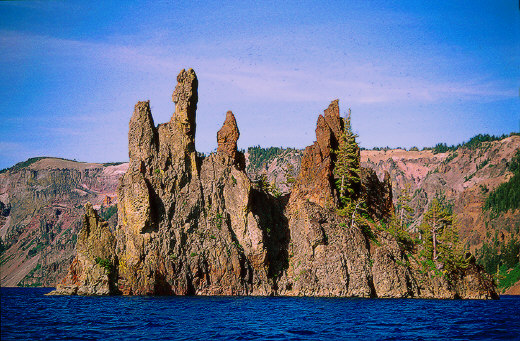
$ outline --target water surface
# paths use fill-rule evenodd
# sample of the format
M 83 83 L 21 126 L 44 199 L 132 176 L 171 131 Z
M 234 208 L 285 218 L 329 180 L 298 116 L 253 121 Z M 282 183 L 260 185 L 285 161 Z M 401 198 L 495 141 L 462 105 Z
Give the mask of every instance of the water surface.
M 377 340 L 437 340 L 441 339 L 460 340 L 485 339 L 520 340 L 520 296 L 504 296 L 499 300 L 484 301 L 474 300 L 373 299 L 260 297 L 105 297 L 43 296 L 52 289 L 38 288 L 1 288 L 1 340 L 8 340 L 242 340 L 345 340 L 354 339 Z

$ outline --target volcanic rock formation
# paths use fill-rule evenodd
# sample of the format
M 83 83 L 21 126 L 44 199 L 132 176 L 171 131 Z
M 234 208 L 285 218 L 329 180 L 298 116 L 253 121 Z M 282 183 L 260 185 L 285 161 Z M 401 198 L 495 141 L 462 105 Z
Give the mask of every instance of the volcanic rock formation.
M 217 134 L 218 151 L 204 158 L 197 154 L 194 145 L 198 82 L 194 70 L 181 70 L 173 96 L 175 111 L 170 121 L 155 127 L 148 102 L 138 102 L 130 121 L 129 140 L 130 165 L 119 186 L 118 226 L 113 233 L 100 222 L 88 206 L 77 256 L 67 276 L 56 290 L 55 294 L 196 295 L 261 295 L 391 297 L 487 298 L 495 296 L 492 284 L 476 266 L 470 266 L 454 283 L 423 275 L 407 264 L 407 256 L 394 238 L 386 232 L 379 232 L 376 239 L 372 233 L 336 213 L 339 195 L 334 185 L 334 156 L 331 151 L 337 148 L 343 125 L 337 99 L 318 118 L 316 131 L 317 141 L 305 150 L 300 173 L 290 195 L 277 198 L 256 187 L 245 174 L 242 154 L 236 148 L 239 133 L 234 115 L 228 111 L 223 127 Z M 393 208 L 389 176 L 381 183 L 373 171 L 364 168 L 358 195 L 366 200 L 367 210 L 374 220 L 387 219 Z
M 229 155 L 230 159 L 235 160 L 235 164 L 241 169 L 245 169 L 245 159 L 242 153 L 237 152 L 237 142 L 240 135 L 238 127 L 236 121 L 235 117 L 231 111 L 227 111 L 225 122 L 222 127 L 217 134 L 217 142 L 218 144 L 217 153 Z
M 78 235 L 77 248 L 77 254 L 70 267 L 68 275 L 57 285 L 57 291 L 66 294 L 95 295 L 107 295 L 115 291 L 113 286 L 117 279 L 116 274 L 113 270 L 113 265 L 116 259 L 115 252 L 115 239 L 109 228 L 107 223 L 101 220 L 91 204 L 87 203 L 84 208 L 86 212 L 83 218 L 83 227 Z

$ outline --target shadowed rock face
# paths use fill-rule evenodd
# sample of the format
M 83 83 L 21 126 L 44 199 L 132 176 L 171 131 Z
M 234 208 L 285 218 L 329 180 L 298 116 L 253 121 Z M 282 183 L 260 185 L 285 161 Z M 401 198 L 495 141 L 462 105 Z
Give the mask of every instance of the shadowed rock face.
M 170 121 L 155 127 L 148 102 L 139 102 L 130 121 L 129 138 L 130 165 L 119 186 L 118 227 L 112 235 L 89 206 L 77 248 L 77 256 L 68 274 L 55 292 L 61 294 L 114 294 L 139 295 L 143 294 L 168 295 L 260 295 L 394 297 L 490 297 L 494 295 L 493 286 L 475 266 L 459 276 L 458 283 L 449 283 L 423 275 L 408 265 L 406 255 L 393 237 L 382 232 L 375 243 L 357 226 L 350 226 L 349 220 L 336 214 L 338 196 L 333 177 L 334 161 L 331 150 L 336 149 L 343 128 L 337 99 L 318 118 L 316 131 L 317 141 L 305 150 L 300 173 L 290 196 L 276 198 L 253 186 L 244 171 L 243 154 L 236 150 L 239 132 L 234 115 L 228 111 L 224 124 L 217 134 L 218 151 L 205 158 L 197 157 L 194 146 L 197 79 L 192 69 L 180 72 L 173 96 L 175 111 Z M 368 203 L 368 210 L 374 219 L 387 219 L 392 210 L 391 184 L 388 177 L 381 183 L 373 171 L 363 169 L 359 194 Z M 109 273 L 99 271 L 100 256 L 113 264 Z

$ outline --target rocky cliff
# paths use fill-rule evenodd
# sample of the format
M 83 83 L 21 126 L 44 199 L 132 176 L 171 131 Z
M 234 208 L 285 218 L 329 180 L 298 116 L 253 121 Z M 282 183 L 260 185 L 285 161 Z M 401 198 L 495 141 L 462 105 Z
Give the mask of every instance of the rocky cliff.
M 478 136 L 457 148 L 438 153 L 430 150 L 416 151 L 393 150 L 383 151 L 365 151 L 362 159 L 364 166 L 373 168 L 382 176 L 382 171 L 390 172 L 396 198 L 408 187 L 411 200 L 410 204 L 415 213 L 411 229 L 417 227 L 429 202 L 440 193 L 445 194 L 446 201 L 450 202 L 458 221 L 458 228 L 461 241 L 477 258 L 477 262 L 485 266 L 486 271 L 497 275 L 500 290 L 508 294 L 507 288 L 520 281 L 520 211 L 517 204 L 506 210 L 496 210 L 490 207 L 486 208 L 485 203 L 495 190 L 518 177 L 513 170 L 513 164 L 518 162 L 520 151 L 520 136 L 512 134 L 508 137 L 487 141 L 479 141 Z M 519 194 L 509 185 L 510 191 L 506 199 L 510 201 Z
M 498 276 L 500 289 L 508 295 L 515 290 L 505 290 L 514 283 L 520 286 L 519 267 L 512 265 L 520 261 L 518 251 L 520 243 L 520 211 L 513 209 L 506 212 L 495 212 L 485 208 L 485 202 L 494 190 L 511 180 L 514 174 L 509 169 L 514 162 L 515 155 L 520 152 L 520 136 L 512 134 L 507 137 L 498 138 L 482 135 L 478 135 L 458 146 L 439 152 L 434 149 L 424 149 L 420 152 L 416 147 L 409 151 L 401 149 L 362 150 L 360 154 L 363 167 L 373 169 L 379 179 L 385 179 L 385 174 L 390 175 L 386 180 L 392 182 L 392 196 L 394 204 L 398 206 L 400 198 L 407 189 L 410 200 L 409 204 L 413 211 L 410 230 L 416 231 L 431 200 L 441 193 L 452 207 L 458 222 L 457 226 L 461 244 L 477 256 L 477 262 L 483 264 L 489 273 L 497 274 L 497 266 L 501 268 Z M 288 183 L 287 169 L 299 169 L 299 151 L 290 149 L 249 147 L 248 169 L 250 173 L 264 174 L 279 187 Z M 381 198 L 377 194 L 371 198 Z
M 119 177 L 126 171 L 127 165 L 107 165 L 77 162 L 63 159 L 42 157 L 28 160 L 0 173 L 0 206 L 1 210 L 0 227 L 1 247 L 0 278 L 1 286 L 54 286 L 57 278 L 65 275 L 74 256 L 77 236 L 82 226 L 83 205 L 88 201 L 92 202 L 113 228 L 117 223 L 117 215 L 110 215 L 115 211 L 116 193 Z
M 148 102 L 137 102 L 129 127 L 129 168 L 121 180 L 118 190 L 118 226 L 113 232 L 103 224 L 88 204 L 77 248 L 77 255 L 67 275 L 56 288 L 55 294 L 196 295 L 268 295 L 386 297 L 487 298 L 496 296 L 492 283 L 477 265 L 470 264 L 454 276 L 446 277 L 423 271 L 416 265 L 411 264 L 405 250 L 392 235 L 376 228 L 376 222 L 388 220 L 392 210 L 392 190 L 388 174 L 381 183 L 373 170 L 361 170 L 362 181 L 355 195 L 366 200 L 369 225 L 358 225 L 353 218 L 337 214 L 339 195 L 334 184 L 335 155 L 331 151 L 337 148 L 344 122 L 339 113 L 338 101 L 334 101 L 318 119 L 315 143 L 303 152 L 301 169 L 290 194 L 276 197 L 251 182 L 245 172 L 244 155 L 235 149 L 239 133 L 234 115 L 228 111 L 222 129 L 217 133 L 218 151 L 206 157 L 199 157 L 194 148 L 198 80 L 194 70 L 181 70 L 173 96 L 175 111 L 169 122 L 155 126 Z
M 510 179 L 513 174 L 507 168 L 513 157 L 520 148 L 520 136 L 514 135 L 500 140 L 482 143 L 478 148 L 461 147 L 455 150 L 435 154 L 432 150 L 414 151 L 407 151 L 398 149 L 383 151 L 366 150 L 362 154 L 362 163 L 365 167 L 374 169 L 380 178 L 384 172 L 389 172 L 393 185 L 393 192 L 394 198 L 398 197 L 403 189 L 409 186 L 416 222 L 419 222 L 427 203 L 439 192 L 443 192 L 452 203 L 454 212 L 459 218 L 461 239 L 465 240 L 473 253 L 479 249 L 488 238 L 487 234 L 494 234 L 495 230 L 492 226 L 500 227 L 505 236 L 500 242 L 507 242 L 512 234 L 512 229 L 520 224 L 520 214 L 514 212 L 500 217 L 491 218 L 482 208 L 489 192 Z

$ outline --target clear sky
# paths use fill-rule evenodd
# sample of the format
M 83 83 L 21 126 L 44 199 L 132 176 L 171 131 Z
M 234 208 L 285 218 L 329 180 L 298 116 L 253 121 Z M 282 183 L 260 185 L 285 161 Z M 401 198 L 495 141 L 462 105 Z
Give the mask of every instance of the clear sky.
M 432 146 L 439 142 L 457 144 L 479 133 L 498 135 L 520 130 L 520 13 L 517 0 L 477 1 L 235 1 L 0 1 L 0 169 L 34 156 L 55 156 L 92 162 L 126 161 L 128 124 L 135 102 L 150 99 L 155 124 L 168 121 L 174 109 L 171 97 L 178 72 L 183 68 L 194 68 L 200 80 L 196 143 L 198 151 L 209 152 L 216 148 L 216 133 L 224 121 L 227 109 L 235 113 L 241 134 L 239 148 L 255 145 L 267 146 L 304 147 L 314 142 L 316 118 L 333 99 L 339 98 L 342 114 L 352 107 L 353 126 L 362 147 L 386 146 L 395 147 Z

